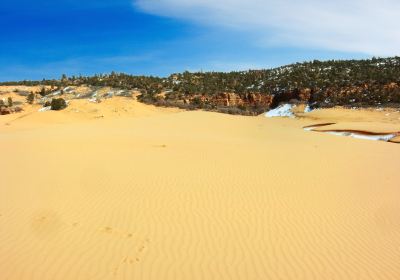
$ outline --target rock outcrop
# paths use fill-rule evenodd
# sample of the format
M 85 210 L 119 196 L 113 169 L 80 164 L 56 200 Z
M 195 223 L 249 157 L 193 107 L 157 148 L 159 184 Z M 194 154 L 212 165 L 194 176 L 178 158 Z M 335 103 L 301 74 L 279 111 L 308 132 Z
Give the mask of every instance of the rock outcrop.
M 216 106 L 232 107 L 243 106 L 259 106 L 268 107 L 271 105 L 273 97 L 270 95 L 265 95 L 258 93 L 254 93 L 238 94 L 230 92 L 226 92 L 218 94 L 212 96 L 200 95 L 193 95 L 187 98 L 183 101 L 187 104 L 199 103 L 204 104 L 210 104 Z
M 12 113 L 12 110 L 9 108 L 5 107 L 1 107 L 0 110 L 0 115 L 7 115 Z
M 9 114 L 22 112 L 23 110 L 22 108 L 17 106 L 13 107 L 0 106 L 0 115 L 7 115 Z

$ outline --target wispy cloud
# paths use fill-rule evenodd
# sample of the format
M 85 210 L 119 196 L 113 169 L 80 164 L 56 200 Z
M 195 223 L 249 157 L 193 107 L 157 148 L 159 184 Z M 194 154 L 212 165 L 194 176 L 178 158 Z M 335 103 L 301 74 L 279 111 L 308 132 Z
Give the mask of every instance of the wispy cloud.
M 183 19 L 210 26 L 222 27 L 251 33 L 257 44 L 271 45 L 298 46 L 296 47 L 363 53 L 371 55 L 400 55 L 400 2 L 396 0 L 338 0 L 334 1 L 316 0 L 305 0 L 301 1 L 293 0 L 201 0 L 135 0 L 134 5 L 143 11 L 153 14 Z

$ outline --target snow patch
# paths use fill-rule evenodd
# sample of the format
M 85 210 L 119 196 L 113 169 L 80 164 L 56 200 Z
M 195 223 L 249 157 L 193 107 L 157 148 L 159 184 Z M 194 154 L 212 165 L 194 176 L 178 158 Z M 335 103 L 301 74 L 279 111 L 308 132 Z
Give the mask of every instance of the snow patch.
M 294 106 L 295 105 L 287 104 L 283 104 L 285 105 L 281 105 L 276 108 L 271 110 L 266 113 L 265 114 L 266 117 L 289 117 L 293 118 L 295 117 L 292 111 L 292 109 Z
M 38 110 L 39 112 L 43 112 L 51 110 L 51 106 L 47 106 L 45 107 L 44 107 Z
M 310 126 L 312 127 L 308 127 L 302 128 L 306 131 L 309 131 L 320 132 L 332 135 L 341 136 L 345 136 L 354 138 L 359 139 L 367 140 L 382 141 L 388 142 L 389 141 L 393 138 L 397 136 L 396 134 L 375 134 L 377 135 L 370 134 L 366 134 L 357 132 L 343 131 L 316 131 L 312 129 L 316 128 L 320 126 Z
M 69 93 L 73 91 L 73 88 L 69 86 L 67 87 L 65 87 L 63 91 L 66 93 Z
M 304 110 L 304 113 L 308 113 L 312 111 L 313 111 L 309 105 L 307 105 Z
M 95 96 L 95 98 L 91 98 L 87 100 L 90 102 L 97 103 L 100 103 L 99 98 L 98 100 Z
M 358 139 L 370 140 L 379 141 L 388 141 L 396 136 L 395 134 L 391 134 L 373 135 L 368 135 L 359 133 L 351 132 L 343 132 L 333 131 L 329 131 L 325 133 L 327 133 L 333 135 L 342 136 L 346 136 Z

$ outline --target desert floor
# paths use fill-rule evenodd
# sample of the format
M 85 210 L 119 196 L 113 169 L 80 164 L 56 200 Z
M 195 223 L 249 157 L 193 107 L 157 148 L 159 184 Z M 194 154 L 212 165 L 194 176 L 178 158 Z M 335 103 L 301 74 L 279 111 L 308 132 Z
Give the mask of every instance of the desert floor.
M 73 101 L 65 111 L 38 112 L 36 107 L 19 114 L 0 116 L 0 274 L 0 278 L 9 280 L 24 279 L 34 280 L 79 279 L 186 279 L 263 279 L 400 279 L 400 144 L 356 139 L 303 130 L 303 126 L 326 122 L 335 122 L 337 127 L 378 131 L 400 131 L 400 113 L 335 109 L 314 111 L 307 116 L 294 119 L 234 116 L 208 112 L 157 108 L 121 98 L 114 98 L 95 105 L 84 100 Z

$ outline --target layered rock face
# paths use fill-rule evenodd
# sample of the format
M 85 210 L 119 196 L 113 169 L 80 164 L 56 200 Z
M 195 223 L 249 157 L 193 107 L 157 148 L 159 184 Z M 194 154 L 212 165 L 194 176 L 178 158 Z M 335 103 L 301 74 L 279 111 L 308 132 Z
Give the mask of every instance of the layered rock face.
M 185 99 L 186 103 L 192 104 L 200 101 L 203 104 L 209 104 L 217 106 L 233 107 L 242 106 L 259 106 L 268 107 L 272 104 L 273 96 L 269 95 L 265 95 L 258 93 L 253 93 L 239 94 L 228 92 L 224 92 L 226 93 L 222 93 L 215 95 L 210 96 L 200 95 L 195 95 L 188 97 L 190 98 Z
M 305 89 L 300 89 L 299 92 L 298 97 L 300 101 L 307 102 L 310 100 L 312 94 L 312 90 L 309 88 L 303 88 Z
M 388 104 L 400 104 L 400 84 L 392 82 L 384 85 L 372 84 L 351 85 L 339 87 L 315 88 L 303 88 L 280 92 L 274 95 L 272 105 L 274 107 L 281 103 L 290 103 L 294 101 L 313 104 L 317 107 L 334 106 L 338 105 L 349 106 L 378 106 Z
M 257 112 L 261 109 L 266 109 L 274 108 L 283 103 L 307 103 L 315 107 L 330 107 L 338 105 L 345 106 L 379 106 L 387 104 L 400 104 L 400 84 L 392 82 L 384 85 L 378 84 L 367 84 L 343 86 L 340 87 L 312 88 L 305 87 L 279 91 L 274 93 L 244 93 L 240 94 L 232 92 L 227 92 L 208 94 L 173 94 L 168 97 L 164 96 L 158 98 L 162 106 L 167 103 L 162 100 L 167 100 L 169 105 L 184 105 L 191 106 L 195 108 L 215 109 L 219 111 L 224 111 L 224 108 L 238 108 L 242 111 L 234 111 L 239 114 L 243 113 Z
M 0 107 L 0 115 L 4 115 L 11 114 L 12 112 L 10 108 L 4 107 Z
M 346 105 L 369 106 L 377 106 L 385 104 L 400 104 L 400 85 L 396 83 L 389 83 L 384 85 L 368 84 L 345 86 L 338 88 L 328 88 L 315 90 L 309 101 L 316 102 L 320 105 L 323 103 L 330 105 Z
M 17 106 L 13 107 L 0 106 L 0 115 L 6 115 L 14 113 L 22 112 L 23 110 L 23 109 Z

